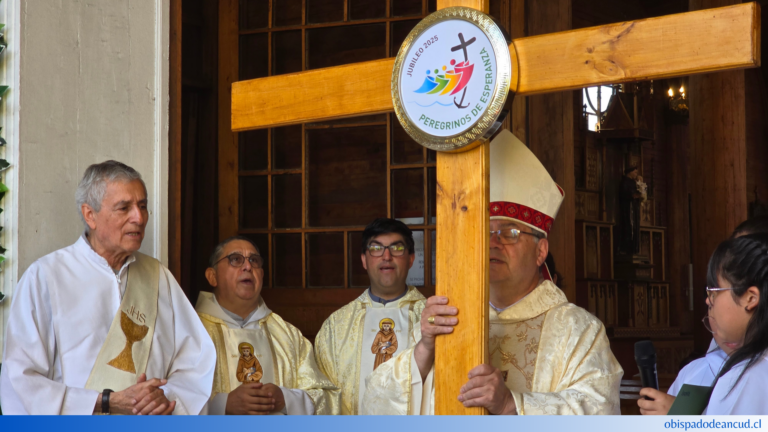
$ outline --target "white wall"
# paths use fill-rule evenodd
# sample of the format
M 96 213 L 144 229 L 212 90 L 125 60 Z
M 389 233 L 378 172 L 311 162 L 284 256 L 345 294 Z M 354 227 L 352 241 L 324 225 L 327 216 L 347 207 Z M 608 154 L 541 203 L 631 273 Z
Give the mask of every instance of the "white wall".
M 109 159 L 122 161 L 138 170 L 147 184 L 150 204 L 150 218 L 142 251 L 167 263 L 168 58 L 169 0 L 2 0 L 0 9 L 16 13 L 17 22 L 13 23 L 13 16 L 6 16 L 9 44 L 16 44 L 17 52 L 8 52 L 16 63 L 12 66 L 19 78 L 18 85 L 13 89 L 14 105 L 18 110 L 17 144 L 9 142 L 9 147 L 17 145 L 18 159 L 9 175 L 18 181 L 4 201 L 7 217 L 16 220 L 10 236 L 17 235 L 17 244 L 9 250 L 9 259 L 4 268 L 12 274 L 2 290 L 12 296 L 12 286 L 30 264 L 43 255 L 73 243 L 83 229 L 74 205 L 74 191 L 87 165 Z M 3 305 L 6 320 L 10 298 Z M 6 121 L 12 108 L 5 105 Z M 17 207 L 9 208 L 15 197 Z

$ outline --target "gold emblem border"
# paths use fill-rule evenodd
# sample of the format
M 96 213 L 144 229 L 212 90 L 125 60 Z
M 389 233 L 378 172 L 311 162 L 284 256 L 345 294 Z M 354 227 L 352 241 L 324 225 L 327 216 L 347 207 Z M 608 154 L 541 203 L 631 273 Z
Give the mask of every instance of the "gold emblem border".
M 461 6 L 442 9 L 429 15 L 414 27 L 403 43 L 395 60 L 391 83 L 391 92 L 395 113 L 400 123 L 408 134 L 421 145 L 436 151 L 455 151 L 467 146 L 479 139 L 483 138 L 496 121 L 503 107 L 509 92 L 512 70 L 509 46 L 501 30 L 489 16 L 478 10 Z M 406 56 L 416 39 L 424 34 L 433 26 L 443 22 L 457 19 L 466 21 L 475 25 L 488 37 L 496 58 L 497 73 L 496 82 L 491 99 L 483 113 L 471 128 L 459 134 L 446 137 L 440 137 L 429 134 L 419 129 L 406 113 L 400 94 L 400 77 Z

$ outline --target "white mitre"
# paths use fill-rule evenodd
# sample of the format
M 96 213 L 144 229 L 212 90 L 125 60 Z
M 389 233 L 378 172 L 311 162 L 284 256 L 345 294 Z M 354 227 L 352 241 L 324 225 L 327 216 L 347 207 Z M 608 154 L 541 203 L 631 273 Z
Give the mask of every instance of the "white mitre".
M 490 145 L 490 219 L 511 219 L 524 224 L 541 233 L 546 237 L 550 231 L 564 197 L 564 192 L 555 182 L 541 163 L 525 144 L 507 130 L 503 130 L 492 141 Z

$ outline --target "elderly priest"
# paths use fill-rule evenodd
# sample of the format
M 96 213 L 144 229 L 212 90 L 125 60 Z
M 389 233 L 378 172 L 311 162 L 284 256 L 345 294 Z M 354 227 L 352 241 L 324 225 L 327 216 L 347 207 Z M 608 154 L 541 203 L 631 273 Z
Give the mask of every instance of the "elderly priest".
M 362 233 L 361 259 L 370 279 L 370 288 L 356 299 L 332 314 L 324 323 L 315 340 L 315 351 L 319 367 L 342 391 L 342 414 L 358 414 L 366 377 L 398 353 L 406 350 L 417 342 L 411 337 L 413 329 L 418 328 L 422 311 L 427 300 L 415 287 L 406 285 L 409 270 L 414 264 L 414 242 L 411 230 L 402 222 L 393 219 L 379 218 L 370 223 Z
M 214 373 L 215 349 L 189 302 L 169 271 L 156 260 L 139 252 L 148 219 L 147 191 L 139 173 L 120 162 L 109 161 L 88 167 L 77 189 L 76 200 L 86 232 L 72 245 L 39 259 L 27 269 L 17 286 L 8 323 L 0 389 L 0 403 L 5 414 L 198 414 L 208 400 Z
M 214 292 L 201 292 L 197 304 L 197 312 L 218 351 L 212 397 L 206 409 L 208 414 L 278 414 L 299 415 L 339 413 L 340 392 L 317 367 L 311 344 L 298 329 L 270 310 L 260 296 L 263 280 L 262 258 L 257 247 L 246 237 L 232 237 L 219 244 L 213 252 L 205 275 Z
M 547 237 L 563 198 L 563 193 L 531 151 L 508 131 L 502 131 L 491 144 L 490 155 L 491 197 L 489 341 L 490 365 L 479 365 L 468 372 L 468 380 L 455 397 L 467 407 L 485 407 L 492 414 L 619 414 L 619 385 L 623 371 L 611 351 L 603 324 L 588 312 L 568 302 L 561 290 L 542 275 L 540 269 L 548 253 Z M 429 298 L 422 314 L 420 343 L 380 366 L 367 380 L 362 412 L 369 414 L 434 414 L 434 375 L 435 338 L 442 334 L 451 333 L 458 320 L 456 316 L 462 305 L 452 305 L 446 297 Z

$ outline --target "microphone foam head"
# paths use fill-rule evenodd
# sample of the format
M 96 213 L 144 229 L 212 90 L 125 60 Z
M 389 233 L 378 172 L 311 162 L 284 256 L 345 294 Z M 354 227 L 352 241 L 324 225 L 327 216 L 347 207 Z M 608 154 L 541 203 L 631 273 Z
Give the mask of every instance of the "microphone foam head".
M 640 341 L 635 344 L 635 359 L 638 365 L 644 364 L 649 365 L 655 365 L 656 361 L 656 353 L 655 348 L 652 342 L 648 340 L 646 341 Z

